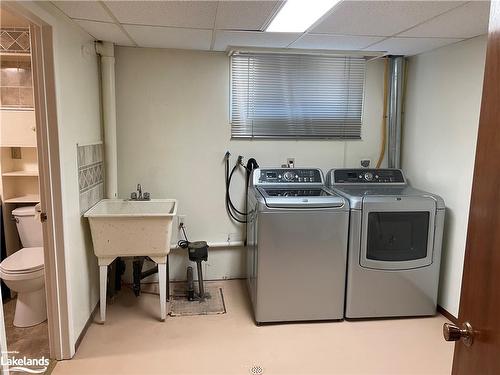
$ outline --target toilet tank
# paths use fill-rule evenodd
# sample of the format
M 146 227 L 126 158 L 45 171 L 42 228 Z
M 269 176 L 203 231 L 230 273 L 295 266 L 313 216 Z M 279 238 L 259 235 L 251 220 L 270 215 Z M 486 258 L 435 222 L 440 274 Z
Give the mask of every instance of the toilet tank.
M 13 210 L 12 214 L 16 222 L 18 233 L 23 247 L 43 247 L 42 225 L 39 219 L 35 218 L 36 211 L 35 206 L 29 206 L 27 207 L 20 207 Z

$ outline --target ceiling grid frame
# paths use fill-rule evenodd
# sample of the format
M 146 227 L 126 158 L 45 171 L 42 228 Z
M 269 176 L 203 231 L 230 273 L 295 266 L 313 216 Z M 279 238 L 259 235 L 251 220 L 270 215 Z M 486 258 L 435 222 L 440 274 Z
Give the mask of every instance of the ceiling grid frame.
M 467 4 L 476 3 L 488 4 L 486 1 L 458 1 L 447 9 L 436 13 L 446 7 L 437 5 L 440 1 L 429 1 L 429 8 L 423 11 L 414 6 L 401 6 L 401 1 L 395 1 L 400 12 L 408 11 L 404 18 L 407 23 L 420 18 L 420 22 L 408 24 L 391 34 L 379 35 L 380 40 L 373 40 L 378 36 L 358 33 L 314 32 L 320 25 L 350 0 L 343 0 L 336 4 L 303 33 L 269 33 L 264 31 L 284 4 L 285 0 L 275 0 L 264 8 L 266 1 L 201 1 L 197 2 L 183 1 L 165 3 L 151 2 L 151 7 L 138 15 L 132 11 L 139 8 L 131 3 L 105 0 L 99 0 L 93 4 L 83 1 L 51 1 L 59 10 L 76 23 L 94 38 L 91 28 L 100 25 L 99 36 L 105 35 L 103 25 L 118 27 L 124 38 L 137 47 L 177 48 L 216 51 L 225 51 L 230 46 L 302 49 L 329 49 L 333 51 L 351 49 L 355 51 L 376 51 L 397 54 L 397 49 L 410 55 L 419 53 L 480 35 L 468 35 L 466 31 L 455 33 L 461 37 L 420 36 L 417 31 L 415 36 L 411 35 L 411 30 L 417 28 L 421 34 L 425 34 L 425 24 L 429 22 L 433 26 L 433 30 L 439 29 L 435 22 L 443 16 L 452 17 L 454 12 Z M 487 31 L 487 25 L 483 25 L 484 20 L 470 19 L 477 24 L 468 29 L 470 34 Z M 372 1 L 355 0 L 356 5 L 345 5 L 348 9 L 364 9 L 360 3 L 365 3 L 368 11 L 378 2 Z M 158 14 L 167 14 L 171 11 L 175 12 L 166 17 L 172 24 L 166 24 Z M 115 14 L 109 4 L 115 9 L 124 7 L 119 13 L 124 19 Z M 390 9 L 391 5 L 389 1 L 384 1 L 380 6 Z M 99 13 L 95 8 L 96 3 L 101 6 L 103 13 Z M 118 37 L 115 42 L 119 45 L 126 40 Z M 378 46 L 386 46 L 387 50 L 377 50 Z M 147 7 L 149 2 L 140 1 L 143 7 Z M 195 23 L 197 19 L 202 20 L 200 27 Z M 453 18 L 448 20 L 448 24 L 453 24 Z M 405 42 L 416 41 L 405 46 Z M 205 8 L 211 13 L 203 13 Z M 369 17 L 369 12 L 362 17 Z M 191 18 L 192 11 L 195 19 Z M 464 17 L 463 10 L 460 17 Z M 210 28 L 207 27 L 210 19 Z M 201 8 L 195 8 L 199 4 Z

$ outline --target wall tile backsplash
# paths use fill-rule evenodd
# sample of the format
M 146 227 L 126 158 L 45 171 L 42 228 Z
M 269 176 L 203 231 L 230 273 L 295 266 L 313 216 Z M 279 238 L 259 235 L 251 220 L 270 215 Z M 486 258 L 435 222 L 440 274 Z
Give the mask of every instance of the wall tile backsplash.
M 103 148 L 103 144 L 95 144 L 91 145 L 77 145 L 78 171 L 80 213 L 82 214 L 104 198 L 104 169 Z
M 22 53 L 30 53 L 30 39 L 29 28 L 21 27 L 9 27 L 5 28 L 0 28 L 0 51 L 4 52 L 24 54 Z
M 0 51 L 8 56 L 8 58 L 2 58 L 0 69 L 0 106 L 3 108 L 10 108 L 14 109 L 21 108 L 27 108 L 32 109 L 34 105 L 32 75 L 31 65 L 29 56 L 30 48 L 29 29 L 23 28 L 2 28 L 0 31 Z

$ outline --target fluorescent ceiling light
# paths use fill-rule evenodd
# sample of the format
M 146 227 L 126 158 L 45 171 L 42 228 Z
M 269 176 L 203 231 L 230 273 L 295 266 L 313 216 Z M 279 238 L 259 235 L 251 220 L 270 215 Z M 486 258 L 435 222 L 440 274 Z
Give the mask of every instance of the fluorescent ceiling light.
M 287 0 L 265 31 L 270 32 L 304 32 L 323 15 L 341 0 Z

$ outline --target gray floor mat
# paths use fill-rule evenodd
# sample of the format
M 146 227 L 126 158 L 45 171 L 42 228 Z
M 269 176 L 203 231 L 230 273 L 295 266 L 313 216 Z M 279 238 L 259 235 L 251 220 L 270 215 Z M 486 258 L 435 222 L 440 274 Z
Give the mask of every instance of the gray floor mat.
M 213 287 L 207 286 L 206 291 L 211 296 L 203 301 L 188 301 L 184 292 L 184 290 L 174 290 L 170 303 L 170 311 L 169 315 L 173 317 L 199 315 L 213 315 L 226 313 L 226 311 L 222 288 L 218 287 Z
M 222 288 L 205 284 L 205 291 L 211 296 L 203 301 L 188 301 L 184 283 L 179 283 L 171 283 L 171 287 L 170 304 L 170 308 L 169 315 L 173 317 L 200 315 L 210 315 L 225 314 L 226 310 Z M 158 294 L 158 283 L 149 283 L 147 284 L 141 284 L 141 291 L 144 293 Z

